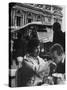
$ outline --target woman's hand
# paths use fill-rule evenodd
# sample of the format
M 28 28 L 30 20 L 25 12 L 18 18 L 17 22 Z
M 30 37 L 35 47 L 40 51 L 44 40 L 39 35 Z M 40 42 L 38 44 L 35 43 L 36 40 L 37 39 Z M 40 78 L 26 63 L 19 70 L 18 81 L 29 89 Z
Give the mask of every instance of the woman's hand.
M 50 71 L 49 63 L 47 62 L 46 62 L 41 65 L 40 66 L 39 71 L 38 72 L 41 78 L 45 77 L 43 76 L 48 76 Z

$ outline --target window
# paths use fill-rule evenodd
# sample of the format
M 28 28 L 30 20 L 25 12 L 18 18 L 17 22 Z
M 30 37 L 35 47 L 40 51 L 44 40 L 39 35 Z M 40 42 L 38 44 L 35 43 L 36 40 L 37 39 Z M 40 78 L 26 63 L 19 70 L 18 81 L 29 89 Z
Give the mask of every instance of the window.
M 21 22 L 21 17 L 17 16 L 17 26 L 20 26 Z
M 37 17 L 37 21 L 40 21 L 41 20 L 41 16 L 39 14 Z
M 27 23 L 30 23 L 32 20 L 32 13 L 28 12 L 27 17 Z
M 54 18 L 54 22 L 57 22 L 59 20 L 56 18 Z
M 51 18 L 49 16 L 48 21 L 49 22 L 51 22 Z
M 32 20 L 33 19 L 29 19 L 28 17 L 28 22 L 29 24 Z

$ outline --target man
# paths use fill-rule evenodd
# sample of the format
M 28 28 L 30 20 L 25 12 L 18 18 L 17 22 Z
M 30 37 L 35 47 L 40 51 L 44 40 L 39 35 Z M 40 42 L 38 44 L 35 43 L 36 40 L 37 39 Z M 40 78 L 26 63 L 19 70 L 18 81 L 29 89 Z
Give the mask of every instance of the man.
M 60 23 L 56 22 L 53 24 L 54 37 L 53 38 L 53 43 L 57 43 L 61 44 L 65 52 L 65 32 L 62 32 Z
M 50 50 L 50 53 L 52 57 L 54 62 L 56 63 L 57 67 L 55 72 L 60 73 L 65 73 L 65 57 L 63 47 L 59 44 L 57 43 L 53 45 Z
M 56 67 L 55 72 L 53 75 L 55 78 L 55 84 L 61 84 L 62 82 L 62 85 L 65 79 L 64 77 L 65 75 L 65 57 L 63 47 L 59 44 L 57 43 L 53 45 L 50 49 L 50 53 L 52 57 L 54 62 L 56 63 Z

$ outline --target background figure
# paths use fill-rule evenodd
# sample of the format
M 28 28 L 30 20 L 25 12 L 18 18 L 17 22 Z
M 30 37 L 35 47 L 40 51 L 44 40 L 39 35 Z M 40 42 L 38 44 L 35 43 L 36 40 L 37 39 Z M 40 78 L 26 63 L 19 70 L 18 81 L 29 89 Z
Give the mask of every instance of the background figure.
M 61 27 L 61 25 L 57 22 L 56 21 L 53 25 L 53 29 L 54 33 L 53 41 L 54 43 L 58 43 L 61 44 L 64 49 L 65 52 L 65 32 L 62 32 Z
M 18 64 L 18 68 L 21 68 L 22 67 L 23 57 L 22 56 L 18 56 L 17 59 Z
M 13 55 L 15 59 L 17 62 L 18 63 L 17 59 L 18 61 L 18 59 L 16 58 L 21 57 L 23 58 L 26 52 L 27 43 L 26 39 L 24 39 L 23 35 L 22 37 L 20 33 L 18 33 L 18 40 L 17 38 L 14 42 L 14 54 Z
M 24 52 L 23 45 L 24 45 L 21 39 L 19 38 L 15 40 L 14 43 L 14 52 L 15 50 L 14 55 L 15 58 L 19 56 L 23 56 L 22 57 L 24 56 Z

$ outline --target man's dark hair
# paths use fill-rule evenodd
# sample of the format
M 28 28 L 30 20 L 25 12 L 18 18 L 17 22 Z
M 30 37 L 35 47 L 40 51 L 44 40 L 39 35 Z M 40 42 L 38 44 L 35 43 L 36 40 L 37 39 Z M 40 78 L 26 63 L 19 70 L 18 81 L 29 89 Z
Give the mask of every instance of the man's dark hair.
M 61 27 L 60 23 L 56 22 L 53 24 L 53 31 L 56 31 L 54 32 L 59 31 L 57 32 L 61 31 Z
M 55 52 L 53 51 L 57 51 L 57 53 L 59 56 L 63 54 L 64 52 L 63 47 L 59 44 L 57 43 L 53 45 L 50 49 L 50 54 L 53 54 Z

